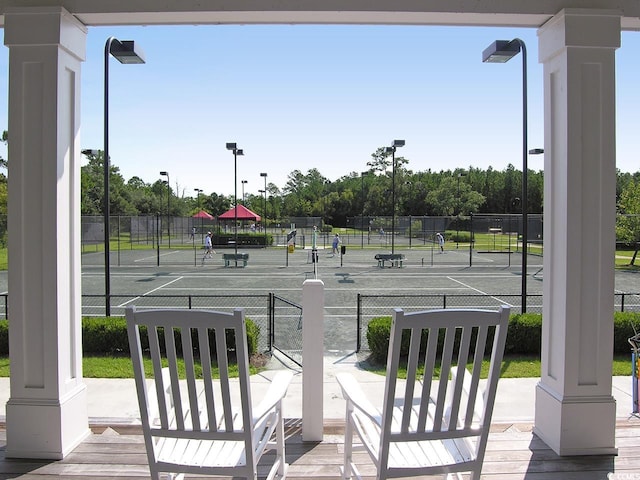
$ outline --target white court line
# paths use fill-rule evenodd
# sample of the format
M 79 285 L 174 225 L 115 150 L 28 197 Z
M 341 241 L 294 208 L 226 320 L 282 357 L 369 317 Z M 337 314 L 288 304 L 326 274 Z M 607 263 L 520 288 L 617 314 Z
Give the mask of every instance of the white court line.
M 134 263 L 139 263 L 137 262 L 145 261 L 151 259 L 158 258 L 158 256 L 156 253 L 155 255 L 134 260 Z M 172 251 L 174 252 L 169 252 L 160 254 L 160 257 L 162 257 L 178 253 L 181 253 L 178 251 Z
M 451 277 L 445 277 L 447 278 L 462 285 L 483 295 L 488 296 L 491 298 L 493 298 L 498 301 L 511 307 L 515 306 L 513 305 L 508 302 L 506 302 L 499 298 L 489 294 L 471 286 Z
M 446 288 L 431 287 L 427 288 L 423 287 L 405 287 L 399 288 L 395 287 L 369 287 L 367 288 L 359 288 L 358 291 L 362 292 L 371 291 L 375 292 L 390 291 L 409 291 L 413 290 L 420 291 L 432 290 L 437 291 L 448 290 L 461 291 L 466 290 L 469 288 L 457 287 L 444 287 Z M 281 288 L 277 287 L 273 288 L 269 287 L 243 287 L 241 291 L 261 291 L 272 290 L 277 292 L 284 291 L 295 291 L 299 292 L 303 289 L 300 285 L 299 287 L 285 287 Z M 167 290 L 179 291 L 183 290 L 196 291 L 228 291 L 234 287 L 175 287 L 166 289 Z M 338 287 L 336 288 L 325 288 L 324 291 L 345 291 L 345 287 Z
M 119 304 L 118 307 L 123 307 L 132 302 L 140 298 L 150 294 L 165 287 L 166 286 L 171 284 L 181 279 L 183 277 L 179 277 L 175 279 L 170 281 L 165 284 L 151 290 L 126 302 Z

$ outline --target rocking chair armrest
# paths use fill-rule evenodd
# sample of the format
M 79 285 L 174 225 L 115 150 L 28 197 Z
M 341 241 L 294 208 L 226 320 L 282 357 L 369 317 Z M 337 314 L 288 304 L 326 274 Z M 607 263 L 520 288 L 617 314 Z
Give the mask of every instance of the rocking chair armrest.
M 290 383 L 293 377 L 293 372 L 287 371 L 281 371 L 276 373 L 272 381 L 266 394 L 259 404 L 254 410 L 253 418 L 255 423 L 262 419 L 265 415 L 269 414 L 275 407 L 286 395 Z
M 344 399 L 352 403 L 355 408 L 367 416 L 374 422 L 379 425 L 381 421 L 381 413 L 379 409 L 374 406 L 366 396 L 355 377 L 348 373 L 340 373 L 336 375 L 336 379 L 341 387 Z

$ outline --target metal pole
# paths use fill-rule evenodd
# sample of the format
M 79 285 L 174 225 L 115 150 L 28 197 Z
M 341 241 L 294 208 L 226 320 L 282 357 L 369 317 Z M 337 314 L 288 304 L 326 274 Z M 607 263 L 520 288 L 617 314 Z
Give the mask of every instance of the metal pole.
M 109 192 L 110 188 L 109 179 L 109 169 L 110 164 L 109 153 L 109 90 L 108 86 L 109 72 L 109 58 L 111 45 L 115 38 L 110 36 L 106 41 L 104 55 L 104 159 L 103 163 L 104 171 L 104 213 L 104 254 L 105 294 L 105 316 L 110 317 L 110 223 L 110 207 Z
M 393 256 L 395 249 L 395 190 L 395 151 L 396 149 L 394 145 L 392 148 L 392 223 L 391 227 L 392 239 L 392 247 L 391 252 Z
M 521 287 L 522 291 L 521 312 L 526 313 L 527 291 L 527 278 L 528 224 L 528 151 L 527 146 L 528 140 L 527 133 L 528 129 L 527 120 L 527 62 L 526 47 L 523 41 L 519 39 L 515 39 L 520 45 L 522 56 L 522 80 L 523 84 L 522 99 L 523 105 L 522 109 L 523 121 L 522 151 L 523 159 L 522 186 L 522 219 L 523 223 L 522 234 L 523 245 L 522 246 L 522 283 Z
M 365 203 L 364 196 L 364 172 L 362 172 L 361 175 L 361 187 L 362 185 L 361 194 L 362 203 L 361 220 L 361 249 L 363 249 L 364 245 L 364 201 Z
M 168 243 L 168 248 L 171 248 L 170 237 L 170 197 L 171 191 L 169 174 L 167 171 L 167 188 L 168 186 L 167 195 L 168 195 L 167 200 L 167 223 Z
M 458 206 L 457 211 L 458 216 L 456 220 L 457 233 L 456 234 L 456 249 L 460 248 L 459 247 L 459 233 L 460 209 L 460 178 L 461 174 L 459 173 L 458 172 L 457 187 L 457 202 Z
M 237 206 L 238 208 L 237 199 L 237 148 L 234 148 L 233 152 L 234 154 L 234 253 L 235 267 L 237 267 L 237 246 L 238 242 L 237 231 L 237 225 L 238 215 Z

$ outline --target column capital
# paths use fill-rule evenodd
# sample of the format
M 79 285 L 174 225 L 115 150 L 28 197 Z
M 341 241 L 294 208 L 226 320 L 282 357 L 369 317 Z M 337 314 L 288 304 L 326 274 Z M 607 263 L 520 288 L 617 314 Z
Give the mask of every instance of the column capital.
M 10 47 L 55 45 L 62 47 L 83 62 L 86 57 L 86 37 L 88 30 L 83 24 L 64 8 L 60 7 L 25 7 L 23 8 L 10 8 L 5 12 L 4 39 L 5 46 Z
M 539 62 L 544 63 L 567 47 L 599 48 L 616 49 L 620 47 L 621 23 L 621 12 L 616 10 L 568 9 L 563 9 L 540 28 L 538 32 L 539 42 Z

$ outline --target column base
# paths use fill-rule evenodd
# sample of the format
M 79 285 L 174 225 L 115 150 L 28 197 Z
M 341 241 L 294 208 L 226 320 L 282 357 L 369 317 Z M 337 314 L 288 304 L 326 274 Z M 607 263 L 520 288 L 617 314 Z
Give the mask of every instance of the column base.
M 590 455 L 614 455 L 618 453 L 615 444 L 616 403 L 613 396 L 563 397 L 551 390 L 540 382 L 536 388 L 534 433 L 550 447 L 557 454 L 561 456 Z
M 7 435 L 6 458 L 12 458 L 62 459 L 68 454 L 91 433 L 88 424 L 86 388 L 84 384 L 62 399 L 32 399 L 10 398 L 6 405 L 6 431 Z

